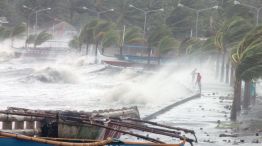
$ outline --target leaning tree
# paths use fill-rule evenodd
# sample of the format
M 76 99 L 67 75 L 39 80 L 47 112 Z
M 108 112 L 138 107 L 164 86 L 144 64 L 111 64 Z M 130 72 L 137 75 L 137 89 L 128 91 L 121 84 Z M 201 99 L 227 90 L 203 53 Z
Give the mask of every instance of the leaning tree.
M 241 86 L 242 80 L 249 82 L 253 79 L 256 79 L 262 76 L 262 48 L 261 50 L 262 44 L 262 26 L 259 26 L 254 29 L 248 33 L 245 37 L 240 43 L 238 48 L 237 49 L 233 55 L 232 53 L 232 59 L 235 64 L 236 68 L 235 75 L 234 92 L 234 96 L 232 105 L 231 116 L 231 120 L 236 120 L 237 118 L 237 114 L 241 109 Z M 248 103 L 250 98 L 250 90 L 249 92 L 250 87 L 245 88 L 246 92 L 246 93 L 244 101 L 246 105 L 250 104 Z

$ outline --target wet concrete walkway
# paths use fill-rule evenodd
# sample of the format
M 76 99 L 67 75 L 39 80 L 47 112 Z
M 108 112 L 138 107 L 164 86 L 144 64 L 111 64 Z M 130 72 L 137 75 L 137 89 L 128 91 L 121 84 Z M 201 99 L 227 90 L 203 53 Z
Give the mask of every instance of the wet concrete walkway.
M 235 134 L 235 128 L 239 126 L 239 123 L 231 123 L 229 119 L 230 114 L 230 110 L 227 108 L 232 104 L 232 100 L 228 98 L 224 99 L 220 98 L 226 96 L 232 91 L 229 87 L 221 84 L 211 84 L 203 90 L 203 94 L 201 98 L 190 101 L 175 108 L 163 115 L 158 116 L 158 118 L 153 120 L 153 121 L 162 123 L 173 126 L 186 128 L 195 130 L 197 136 L 199 141 L 196 145 L 203 146 L 220 146 L 243 145 L 257 145 L 261 145 L 261 143 L 259 144 L 252 143 L 252 141 L 257 140 L 262 141 L 262 136 L 257 136 L 253 135 L 247 136 L 242 136 L 234 138 L 230 137 L 219 137 L 220 134 Z M 164 138 L 163 136 L 163 140 L 174 143 L 174 141 L 169 138 Z M 190 137 L 189 133 L 186 135 Z

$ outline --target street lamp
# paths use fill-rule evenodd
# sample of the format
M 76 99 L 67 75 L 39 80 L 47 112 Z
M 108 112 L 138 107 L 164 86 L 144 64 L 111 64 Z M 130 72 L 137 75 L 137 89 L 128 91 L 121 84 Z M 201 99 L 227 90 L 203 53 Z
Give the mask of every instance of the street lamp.
M 51 8 L 44 8 L 46 9 L 42 9 L 35 11 L 36 15 L 36 17 L 35 21 L 36 19 L 35 24 L 36 25 L 34 30 L 35 32 L 34 31 L 35 35 L 37 32 L 38 20 L 38 16 L 37 18 L 38 13 L 46 11 L 51 10 Z
M 196 33 L 196 40 L 198 37 L 198 25 L 199 13 L 207 10 L 213 9 L 217 9 L 220 7 L 216 5 L 216 6 L 211 7 L 203 9 L 194 9 L 190 7 L 184 5 L 180 3 L 178 3 L 178 7 L 184 7 L 191 10 L 196 12 L 196 27 L 195 25 Z
M 29 14 L 28 18 L 28 22 L 27 23 L 29 22 L 29 17 L 32 13 L 36 13 L 35 24 L 34 30 L 34 34 L 36 34 L 37 30 L 38 17 L 37 16 L 39 12 L 41 12 L 51 10 L 51 8 L 47 8 L 38 10 L 36 10 L 25 5 L 23 5 L 23 8 L 27 9 L 31 11 L 34 11 L 30 14 Z
M 236 0 L 234 0 L 234 5 L 240 5 L 251 8 L 251 9 L 255 9 L 256 11 L 256 26 L 258 26 L 259 16 L 260 11 L 262 8 L 262 7 L 256 7 L 251 5 L 245 4 L 243 4 Z
M 82 6 L 82 9 L 91 11 L 92 12 L 96 13 L 98 19 L 100 19 L 100 15 L 104 13 L 110 12 L 114 11 L 114 9 L 110 9 L 103 11 L 98 11 L 100 12 L 96 11 L 95 11 L 84 6 L 83 8 Z
M 143 28 L 144 34 L 143 35 L 145 39 L 146 32 L 146 28 L 147 18 L 147 14 L 151 12 L 164 11 L 164 9 L 163 8 L 154 10 L 148 10 L 148 11 L 138 8 L 133 5 L 130 4 L 129 7 L 136 9 L 143 12 L 145 16 L 144 21 L 144 30 Z

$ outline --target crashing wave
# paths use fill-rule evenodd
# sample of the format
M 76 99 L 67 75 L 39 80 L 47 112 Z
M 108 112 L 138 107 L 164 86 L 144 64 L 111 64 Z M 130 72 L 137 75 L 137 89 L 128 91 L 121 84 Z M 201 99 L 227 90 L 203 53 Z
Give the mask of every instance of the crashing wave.
M 30 81 L 35 80 L 46 83 L 76 83 L 77 81 L 77 77 L 71 72 L 67 70 L 63 69 L 54 68 L 50 67 L 47 67 L 36 71 L 27 77 L 28 81 L 29 79 Z
M 9 50 L 4 50 L 0 49 L 0 62 L 4 62 L 14 58 L 15 57 L 15 53 L 13 51 Z

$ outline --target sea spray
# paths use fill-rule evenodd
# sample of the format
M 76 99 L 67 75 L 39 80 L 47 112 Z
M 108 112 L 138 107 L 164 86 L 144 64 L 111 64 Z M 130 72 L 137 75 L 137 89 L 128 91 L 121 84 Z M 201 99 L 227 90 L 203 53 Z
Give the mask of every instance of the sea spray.
M 14 58 L 15 56 L 15 54 L 14 50 L 7 47 L 8 48 L 4 47 L 1 46 L 0 49 L 0 62 L 2 62 L 9 61 L 9 60 Z
M 132 78 L 132 80 L 125 80 L 127 81 L 121 83 L 121 85 L 114 87 L 108 96 L 110 96 L 106 99 L 112 102 L 117 102 L 119 103 L 128 105 L 129 104 L 148 104 L 165 103 L 173 101 L 178 100 L 178 98 L 185 97 L 185 96 L 190 93 L 184 87 L 180 85 L 178 81 L 179 77 L 174 73 L 170 74 L 169 72 L 161 71 L 155 73 L 150 75 L 146 74 L 141 74 L 136 76 L 136 78 Z M 124 70 L 122 73 L 125 74 Z
M 79 80 L 77 75 L 71 70 L 67 68 L 63 67 L 52 67 L 48 66 L 40 69 L 35 69 L 34 72 L 27 77 L 25 78 L 29 81 L 39 81 L 45 83 L 77 83 Z

